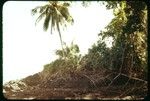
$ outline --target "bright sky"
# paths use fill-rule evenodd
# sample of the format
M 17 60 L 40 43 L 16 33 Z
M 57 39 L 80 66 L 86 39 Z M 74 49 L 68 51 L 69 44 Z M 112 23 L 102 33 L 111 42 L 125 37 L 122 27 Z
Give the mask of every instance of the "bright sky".
M 10 80 L 20 79 L 38 72 L 42 71 L 44 65 L 49 63 L 53 60 L 56 59 L 55 52 L 56 49 L 61 49 L 58 33 L 54 33 L 52 36 L 49 31 L 45 32 L 43 31 L 42 20 L 36 27 L 35 24 L 36 17 L 31 16 L 31 11 L 34 7 L 39 6 L 45 4 L 45 2 L 29 1 L 7 1 L 3 6 L 3 81 L 4 83 L 9 81 Z M 80 50 L 83 55 L 86 54 L 93 43 L 96 42 L 98 34 L 111 20 L 113 16 L 112 10 L 106 10 L 104 6 L 99 6 L 101 5 L 96 2 L 92 2 L 90 6 L 86 8 L 81 6 L 78 1 L 77 3 L 73 3 L 71 9 L 70 7 L 70 12 L 74 19 L 74 24 L 73 26 L 69 26 L 64 32 L 62 32 L 63 41 L 64 41 L 68 44 L 70 44 L 74 39 L 74 43 L 78 44 L 80 48 Z

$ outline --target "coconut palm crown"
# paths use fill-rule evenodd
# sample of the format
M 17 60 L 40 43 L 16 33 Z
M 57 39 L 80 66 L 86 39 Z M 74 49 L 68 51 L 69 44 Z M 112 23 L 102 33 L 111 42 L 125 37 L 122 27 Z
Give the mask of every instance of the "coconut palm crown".
M 63 50 L 63 43 L 60 29 L 60 25 L 64 27 L 68 27 L 67 26 L 66 22 L 73 24 L 74 21 L 70 14 L 68 9 L 69 5 L 69 3 L 64 2 L 62 3 L 61 1 L 61 3 L 57 1 L 49 1 L 49 3 L 43 6 L 39 6 L 33 9 L 32 10 L 32 15 L 39 14 L 38 18 L 36 20 L 35 24 L 36 24 L 42 19 L 44 19 L 43 30 L 46 31 L 48 30 L 49 26 L 50 23 L 51 25 L 51 35 L 53 32 L 53 30 L 57 29 L 57 30 L 59 34 L 61 45 Z

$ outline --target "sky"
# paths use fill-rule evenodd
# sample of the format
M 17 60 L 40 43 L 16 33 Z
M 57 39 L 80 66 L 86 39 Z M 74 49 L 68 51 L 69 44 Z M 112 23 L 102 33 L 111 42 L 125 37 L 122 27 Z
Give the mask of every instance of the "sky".
M 43 70 L 43 66 L 55 60 L 57 57 L 55 54 L 56 49 L 61 49 L 61 47 L 58 33 L 56 32 L 52 34 L 50 34 L 50 29 L 46 32 L 43 31 L 42 21 L 40 22 L 35 26 L 35 21 L 37 17 L 38 16 L 32 16 L 31 13 L 31 9 L 35 8 L 36 6 L 40 6 L 45 4 L 48 2 L 26 1 L 7 1 L 3 6 L 3 22 L 2 20 L 3 26 L 3 83 L 13 80 L 24 78 L 27 76 L 32 75 Z M 107 25 L 108 25 L 111 20 L 114 16 L 113 15 L 112 10 L 106 10 L 105 6 L 101 6 L 97 2 L 93 2 L 87 7 L 86 8 L 81 6 L 79 2 L 74 2 L 76 3 L 72 3 L 72 5 L 69 9 L 70 13 L 74 19 L 74 23 L 72 26 L 68 26 L 63 32 L 62 30 L 62 34 L 63 42 L 64 40 L 68 46 L 73 40 L 74 43 L 79 45 L 80 51 L 82 55 L 86 54 L 88 52 L 88 48 L 90 48 L 98 39 L 98 33 Z M 106 43 L 110 43 L 110 39 L 109 41 Z M 108 46 L 110 45 L 112 44 L 108 44 Z

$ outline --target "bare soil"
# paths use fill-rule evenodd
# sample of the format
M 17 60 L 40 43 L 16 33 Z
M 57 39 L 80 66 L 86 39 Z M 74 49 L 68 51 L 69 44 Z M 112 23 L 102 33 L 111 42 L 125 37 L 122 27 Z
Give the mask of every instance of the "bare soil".
M 106 100 L 111 99 L 131 99 L 133 100 L 138 99 L 142 99 L 146 96 L 147 92 L 147 85 L 143 86 L 139 88 L 143 83 L 138 82 L 134 83 L 133 82 L 129 82 L 128 78 L 122 77 L 119 78 L 110 85 L 111 82 L 114 76 L 113 77 L 114 74 L 104 69 L 100 69 L 95 71 L 87 70 L 70 70 L 63 72 L 64 71 L 59 71 L 51 75 L 46 76 L 42 75 L 42 72 L 32 75 L 20 80 L 21 84 L 15 81 L 13 83 L 9 82 L 3 86 L 4 93 L 4 97 L 8 99 L 103 99 L 101 100 L 106 99 Z M 16 88 L 12 86 L 16 84 Z M 137 86 L 137 89 L 133 89 L 131 88 L 136 88 Z

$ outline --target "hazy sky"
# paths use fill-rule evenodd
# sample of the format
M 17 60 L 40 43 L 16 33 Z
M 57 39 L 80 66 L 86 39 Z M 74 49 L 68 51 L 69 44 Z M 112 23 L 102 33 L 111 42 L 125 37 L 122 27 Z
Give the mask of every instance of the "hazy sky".
M 3 81 L 6 82 L 13 79 L 18 79 L 23 78 L 34 73 L 40 72 L 43 68 L 43 65 L 50 63 L 52 60 L 56 59 L 55 52 L 56 49 L 61 49 L 59 37 L 57 32 L 56 32 L 51 35 L 49 30 L 46 32 L 43 31 L 42 20 L 36 27 L 35 25 L 35 21 L 37 17 L 38 16 L 31 16 L 31 9 L 37 6 L 39 6 L 44 4 L 47 2 L 25 1 L 7 1 L 3 6 Z M 89 7 L 85 8 L 80 5 L 76 2 L 77 3 L 72 4 L 72 7 L 70 7 L 70 12 L 74 19 L 74 24 L 73 26 L 69 26 L 62 34 L 63 41 L 64 41 L 68 44 L 70 44 L 72 40 L 73 42 L 79 45 L 80 50 L 83 55 L 86 54 L 93 43 L 96 42 L 98 33 L 110 22 L 113 17 L 112 10 L 106 10 L 104 6 L 100 6 L 97 2 L 93 2 Z

